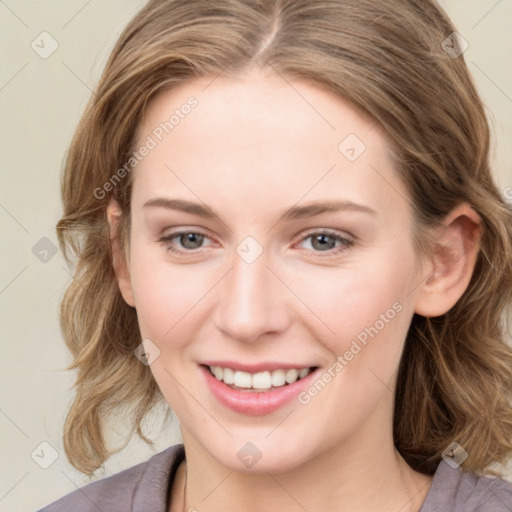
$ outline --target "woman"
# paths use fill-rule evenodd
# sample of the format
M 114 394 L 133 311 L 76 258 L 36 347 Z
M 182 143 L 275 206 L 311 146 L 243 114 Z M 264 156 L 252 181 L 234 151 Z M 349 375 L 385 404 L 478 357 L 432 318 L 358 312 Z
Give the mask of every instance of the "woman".
M 77 257 L 76 273 L 61 306 L 62 328 L 78 371 L 76 399 L 66 419 L 64 442 L 69 461 L 89 475 L 111 455 L 104 436 L 107 418 L 118 416 L 120 407 L 131 406 L 133 426 L 142 438 L 141 419 L 163 398 L 179 419 L 183 440 L 145 462 L 72 493 L 42 510 L 276 511 L 512 511 L 512 486 L 496 470 L 512 453 L 512 352 L 507 340 L 512 288 L 512 213 L 493 181 L 489 166 L 489 131 L 484 110 L 464 62 L 462 43 L 444 12 L 432 1 L 339 1 L 150 0 L 122 32 L 72 141 L 63 176 L 64 214 L 58 225 L 61 247 L 70 261 Z

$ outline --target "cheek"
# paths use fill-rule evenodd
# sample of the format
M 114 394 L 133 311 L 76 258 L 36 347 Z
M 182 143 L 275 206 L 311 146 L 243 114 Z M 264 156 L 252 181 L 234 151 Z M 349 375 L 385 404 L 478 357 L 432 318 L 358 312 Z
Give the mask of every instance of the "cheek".
M 301 404 L 313 403 L 318 415 L 331 415 L 330 411 L 342 410 L 351 418 L 343 427 L 348 431 L 375 407 L 377 403 L 393 389 L 393 383 L 399 363 L 412 314 L 411 297 L 406 297 L 409 291 L 409 280 L 404 262 L 397 262 L 392 259 L 380 259 L 381 265 L 367 266 L 357 272 L 353 271 L 341 272 L 337 281 L 332 281 L 327 292 L 318 281 L 311 281 L 308 297 L 311 301 L 311 309 L 321 318 L 325 325 L 315 318 L 309 321 L 309 329 L 314 330 L 316 337 L 332 354 L 331 364 L 320 378 L 329 379 L 325 387 L 331 391 L 322 394 L 322 398 L 316 401 L 317 389 L 323 389 L 324 385 L 315 382 L 302 398 Z M 332 423 L 332 436 L 339 435 L 340 424 L 333 418 Z
M 185 344 L 190 334 L 197 331 L 198 323 L 198 315 L 203 309 L 206 302 L 208 291 L 214 288 L 219 276 L 218 271 L 207 268 L 207 264 L 180 264 L 172 263 L 166 259 L 165 249 L 159 247 L 155 250 L 147 248 L 132 251 L 131 281 L 134 292 L 138 321 L 142 336 L 153 340 L 158 344 L 164 346 L 164 342 L 172 341 L 173 347 L 177 348 L 180 344 L 179 339 Z
M 374 256 L 352 268 L 328 268 L 318 269 L 305 276 L 295 278 L 296 293 L 309 308 L 310 313 L 302 317 L 307 320 L 310 329 L 314 329 L 316 334 L 333 354 L 341 354 L 350 349 L 353 340 L 359 340 L 363 346 L 368 340 L 390 338 L 400 341 L 402 337 L 395 334 L 403 334 L 407 327 L 407 312 L 413 298 L 412 294 L 408 295 L 412 288 L 412 260 L 402 254 L 403 258 L 396 254 L 389 254 L 385 257 Z

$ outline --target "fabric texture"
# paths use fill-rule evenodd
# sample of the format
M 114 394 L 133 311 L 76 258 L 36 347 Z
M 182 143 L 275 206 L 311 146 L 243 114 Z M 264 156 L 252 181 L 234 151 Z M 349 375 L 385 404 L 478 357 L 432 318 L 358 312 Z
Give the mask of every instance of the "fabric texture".
M 154 455 L 149 459 L 113 475 L 85 485 L 36 512 L 167 512 L 169 508 L 169 492 L 178 467 L 185 457 L 184 444 L 176 444 Z M 465 473 L 459 468 L 453 468 L 443 460 L 437 468 L 431 487 L 419 512 L 512 512 L 512 484 L 500 478 L 479 477 L 471 473 Z

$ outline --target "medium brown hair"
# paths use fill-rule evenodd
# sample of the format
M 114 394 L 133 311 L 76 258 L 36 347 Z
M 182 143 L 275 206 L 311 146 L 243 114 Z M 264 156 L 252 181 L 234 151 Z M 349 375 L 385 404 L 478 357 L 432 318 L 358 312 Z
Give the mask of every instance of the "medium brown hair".
M 66 157 L 62 180 L 63 216 L 57 226 L 60 245 L 68 263 L 74 263 L 74 277 L 61 303 L 61 330 L 74 359 L 68 369 L 77 369 L 76 396 L 64 425 L 64 447 L 72 465 L 90 475 L 112 454 L 105 437 L 107 421 L 129 406 L 131 426 L 146 442 L 151 443 L 141 430 L 141 420 L 163 397 L 148 368 L 133 355 L 141 340 L 135 309 L 126 304 L 120 294 L 112 264 L 112 242 L 105 213 L 108 201 L 113 195 L 122 207 L 119 241 L 127 251 L 133 173 L 106 186 L 135 150 L 137 129 L 150 102 L 158 92 L 194 79 L 269 67 L 288 79 L 311 80 L 350 102 L 380 125 L 392 143 L 398 174 L 408 190 L 414 213 L 415 242 L 419 257 L 431 254 L 432 242 L 427 235 L 459 203 L 466 200 L 481 217 L 483 232 L 471 281 L 461 298 L 446 314 L 432 319 L 413 315 L 398 373 L 394 420 L 394 445 L 415 470 L 433 475 L 444 450 L 455 440 L 469 453 L 462 469 L 492 473 L 490 465 L 504 462 L 512 452 L 512 350 L 507 343 L 512 299 L 512 213 L 493 181 L 489 160 L 490 131 L 483 106 L 463 58 L 446 51 L 441 44 L 456 30 L 442 9 L 432 0 L 199 0 L 151 0 L 138 12 L 120 35 L 78 126 Z M 449 45 L 459 49 L 456 38 Z

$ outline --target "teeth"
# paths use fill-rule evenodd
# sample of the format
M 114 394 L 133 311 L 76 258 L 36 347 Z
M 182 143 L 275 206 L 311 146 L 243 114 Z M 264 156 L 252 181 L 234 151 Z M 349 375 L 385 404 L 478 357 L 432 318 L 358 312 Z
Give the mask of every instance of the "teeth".
M 285 379 L 287 383 L 292 383 L 296 381 L 298 377 L 299 371 L 300 370 L 293 369 L 289 369 L 291 370 L 287 370 L 286 374 Z
M 235 371 L 234 374 L 234 385 L 238 387 L 248 388 L 252 387 L 252 380 L 251 374 L 245 372 L 239 371 Z M 223 368 L 219 368 L 221 372 L 223 372 Z
M 221 369 L 222 375 L 222 380 L 227 384 L 234 384 L 234 376 L 235 372 L 232 369 L 228 368 Z
M 293 369 L 286 370 L 282 369 L 271 371 L 265 371 L 253 374 L 247 372 L 214 366 L 209 366 L 211 372 L 215 377 L 231 387 L 239 388 L 265 390 L 291 384 L 311 373 L 311 368 Z

